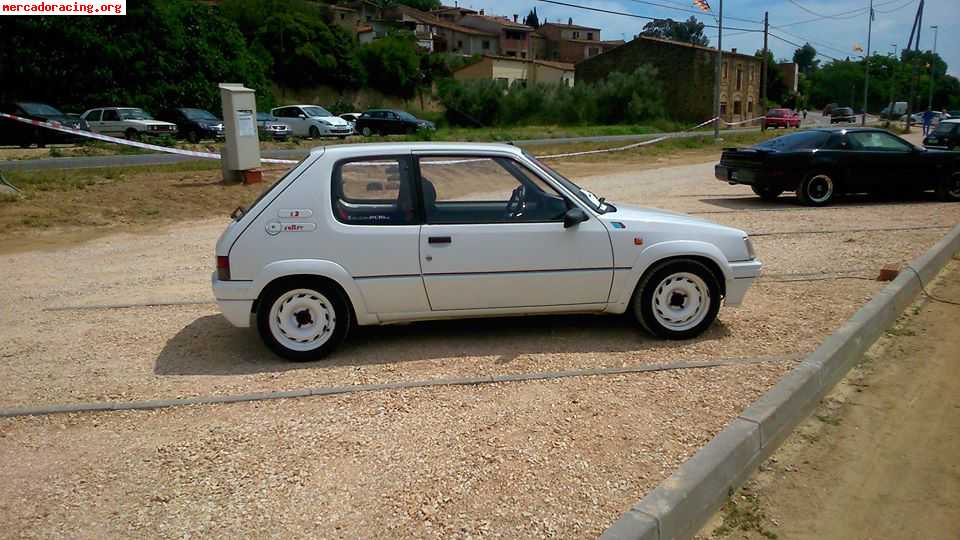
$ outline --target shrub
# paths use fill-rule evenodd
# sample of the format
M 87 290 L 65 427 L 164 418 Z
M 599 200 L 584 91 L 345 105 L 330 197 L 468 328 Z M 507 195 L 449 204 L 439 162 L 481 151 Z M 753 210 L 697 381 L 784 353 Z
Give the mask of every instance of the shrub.
M 571 87 L 561 84 L 524 84 L 516 82 L 508 88 L 496 81 L 488 80 L 457 81 L 453 80 L 444 81 L 438 88 L 439 97 L 446 110 L 446 119 L 451 125 L 470 126 L 502 126 L 529 123 L 568 125 L 575 124 L 619 124 L 660 119 L 666 117 L 662 88 L 656 77 L 656 69 L 648 66 L 642 66 L 631 73 L 612 73 L 604 80 L 592 85 L 581 84 Z

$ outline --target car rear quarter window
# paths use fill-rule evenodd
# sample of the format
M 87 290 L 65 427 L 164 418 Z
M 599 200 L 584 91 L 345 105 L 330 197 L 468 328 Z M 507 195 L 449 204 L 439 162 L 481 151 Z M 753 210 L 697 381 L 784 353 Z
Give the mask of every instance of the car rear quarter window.
M 334 213 L 337 220 L 345 224 L 354 225 L 382 226 L 415 224 L 419 222 L 410 172 L 409 158 L 376 157 L 343 161 L 336 165 L 331 183 Z
M 803 131 L 772 139 L 756 145 L 757 148 L 780 151 L 797 151 L 817 149 L 822 147 L 830 137 L 830 133 L 823 131 Z

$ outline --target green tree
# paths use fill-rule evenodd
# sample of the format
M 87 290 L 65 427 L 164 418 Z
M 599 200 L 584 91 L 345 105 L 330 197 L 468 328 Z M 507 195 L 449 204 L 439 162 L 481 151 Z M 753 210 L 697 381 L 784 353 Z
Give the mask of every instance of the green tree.
M 803 46 L 795 50 L 793 57 L 793 62 L 797 64 L 800 72 L 806 75 L 809 75 L 819 67 L 819 60 L 816 59 L 817 53 L 816 49 L 807 42 Z
M 643 28 L 641 35 L 681 42 L 691 43 L 695 45 L 705 46 L 709 46 L 709 40 L 705 33 L 705 27 L 704 23 L 700 22 L 693 16 L 683 22 L 679 22 L 672 19 L 657 19 L 646 24 Z
M 531 27 L 535 28 L 539 28 L 541 24 L 535 6 L 527 15 L 524 20 L 524 24 Z
M 413 97 L 419 84 L 420 53 L 416 46 L 414 36 L 408 32 L 394 33 L 361 46 L 358 52 L 358 58 L 367 74 L 367 81 L 370 86 L 386 93 L 409 99 Z
M 783 74 L 778 66 L 773 53 L 768 50 L 766 59 L 767 67 L 767 79 L 766 83 L 767 97 L 768 101 L 780 104 L 785 103 L 786 99 L 789 95 L 788 89 L 785 82 Z M 754 56 L 763 60 L 763 50 L 757 50 Z

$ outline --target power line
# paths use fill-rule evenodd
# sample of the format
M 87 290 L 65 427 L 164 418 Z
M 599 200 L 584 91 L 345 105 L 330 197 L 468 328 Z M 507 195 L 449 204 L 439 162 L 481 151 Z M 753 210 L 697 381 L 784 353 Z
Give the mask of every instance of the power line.
M 801 39 L 809 43 L 830 49 L 837 52 L 841 54 L 850 54 L 850 51 L 825 43 L 808 39 L 808 38 L 789 32 L 784 29 L 778 29 L 788 35 L 798 39 Z
M 645 4 L 666 9 L 671 9 L 693 14 L 696 15 L 703 15 L 705 12 L 685 8 L 675 7 L 646 0 L 630 0 L 640 4 Z M 725 18 L 738 21 L 756 24 L 762 24 L 762 21 L 748 19 L 729 16 L 725 16 Z
M 568 7 L 578 9 L 608 14 L 624 16 L 652 21 L 657 20 L 662 20 L 662 18 L 653 17 L 626 12 L 605 9 L 586 6 L 564 2 L 556 0 L 536 0 L 540 2 Z M 723 30 L 736 30 L 745 32 L 762 33 L 763 29 L 754 29 L 735 27 L 724 26 Z M 718 28 L 717 25 L 704 24 L 705 27 L 712 28 Z
M 859 8 L 851 10 L 832 14 L 820 15 L 814 18 L 805 20 L 791 22 L 771 27 L 772 28 L 782 29 L 783 27 L 804 24 L 825 19 L 849 19 L 857 17 L 867 12 L 869 8 Z M 887 0 L 885 1 L 874 4 L 874 8 L 895 3 L 902 0 Z
M 807 8 L 795 0 L 788 0 L 790 3 L 804 11 L 809 13 L 813 15 L 820 16 L 821 14 Z
M 768 33 L 769 36 L 789 44 L 802 49 L 803 46 L 794 42 L 781 37 L 776 35 L 772 33 Z M 835 57 L 817 51 L 816 54 L 835 61 L 842 61 Z
M 887 14 L 892 13 L 899 10 L 904 8 L 910 6 L 916 2 L 916 0 L 910 0 L 904 4 L 894 8 L 887 10 L 878 10 L 874 9 L 875 13 Z

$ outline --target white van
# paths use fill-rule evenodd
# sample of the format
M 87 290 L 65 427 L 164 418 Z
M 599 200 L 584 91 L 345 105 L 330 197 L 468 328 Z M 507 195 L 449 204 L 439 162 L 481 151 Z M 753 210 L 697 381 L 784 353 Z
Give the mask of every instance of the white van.
M 440 143 L 395 143 L 334 146 L 316 149 L 244 211 L 239 211 L 216 245 L 217 269 L 212 278 L 213 291 L 224 316 L 237 327 L 256 325 L 265 343 L 279 355 L 297 361 L 317 359 L 331 352 L 345 337 L 352 325 L 377 325 L 419 320 L 555 313 L 633 313 L 646 330 L 663 338 L 684 339 L 700 335 L 714 320 L 721 304 L 738 305 L 761 268 L 745 232 L 679 214 L 613 204 L 580 187 L 514 146 L 498 144 Z
M 907 102 L 903 101 L 889 104 L 881 110 L 880 114 L 881 118 L 898 119 L 906 113 L 907 109 Z

